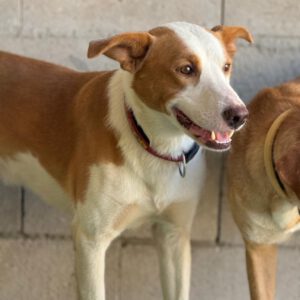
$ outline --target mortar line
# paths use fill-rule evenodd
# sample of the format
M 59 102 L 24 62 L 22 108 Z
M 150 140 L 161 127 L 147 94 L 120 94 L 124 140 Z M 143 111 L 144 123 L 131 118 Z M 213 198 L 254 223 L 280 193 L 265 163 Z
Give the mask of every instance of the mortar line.
M 225 1 L 227 0 L 221 0 L 221 25 L 224 25 L 225 23 L 225 7 L 226 9 L 225 3 L 226 5 Z
M 19 19 L 20 25 L 19 29 L 17 33 L 17 37 L 20 37 L 22 33 L 23 29 L 24 21 L 24 0 L 19 0 L 18 4 L 19 6 L 19 11 L 18 9 L 19 17 L 18 15 Z
M 123 248 L 122 241 L 120 241 L 119 252 L 118 269 L 118 282 L 117 291 L 118 289 L 117 296 L 117 300 L 122 300 L 123 296 L 122 298 L 122 266 L 123 252 Z
M 20 232 L 23 236 L 25 234 L 24 230 L 25 222 L 25 213 L 26 215 L 25 208 L 25 190 L 22 186 L 20 189 L 21 189 L 21 221 Z
M 225 172 L 225 156 L 223 153 L 222 156 L 220 171 L 219 184 L 218 204 L 217 225 L 217 229 L 216 244 L 219 245 L 220 245 L 221 240 L 222 220 L 222 210 L 223 206 L 222 204 L 224 192 L 223 188 Z

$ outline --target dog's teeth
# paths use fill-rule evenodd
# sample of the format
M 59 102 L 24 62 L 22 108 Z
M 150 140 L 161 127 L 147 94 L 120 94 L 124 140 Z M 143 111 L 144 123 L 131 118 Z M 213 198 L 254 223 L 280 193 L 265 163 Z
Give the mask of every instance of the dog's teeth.
M 211 134 L 211 139 L 214 141 L 216 139 L 216 135 L 214 131 L 212 131 Z
M 228 135 L 230 139 L 233 135 L 234 133 L 234 130 L 230 130 L 232 131 L 229 131 Z

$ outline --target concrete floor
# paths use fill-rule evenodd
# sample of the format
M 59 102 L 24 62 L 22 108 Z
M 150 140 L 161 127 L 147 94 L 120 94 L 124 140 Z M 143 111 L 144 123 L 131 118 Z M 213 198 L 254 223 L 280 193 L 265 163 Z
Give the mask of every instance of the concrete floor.
M 75 299 L 74 256 L 69 227 L 70 217 L 47 206 L 34 195 L 26 190 L 24 194 L 20 188 L 0 186 L 0 300 L 58 300 Z M 211 172 L 207 179 L 206 190 L 200 202 L 194 224 L 192 247 L 193 261 L 192 268 L 191 299 L 215 300 L 220 299 L 240 300 L 249 299 L 244 262 L 244 253 L 242 243 L 238 232 L 232 220 L 226 201 L 223 196 L 223 188 L 220 184 L 221 177 L 222 155 L 210 154 L 207 159 Z M 155 250 L 151 242 L 149 229 L 147 226 L 136 231 L 127 232 L 110 247 L 107 259 L 107 272 L 106 276 L 108 300 L 152 300 L 162 299 L 159 283 L 158 266 Z M 277 299 L 300 299 L 300 287 L 298 283 L 300 278 L 300 239 L 296 237 L 280 249 Z

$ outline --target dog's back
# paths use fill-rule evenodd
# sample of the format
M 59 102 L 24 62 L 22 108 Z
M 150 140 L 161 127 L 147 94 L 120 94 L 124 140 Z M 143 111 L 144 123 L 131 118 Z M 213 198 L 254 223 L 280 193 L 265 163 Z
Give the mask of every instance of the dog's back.
M 53 186 L 53 184 L 41 184 L 41 180 L 48 183 L 46 172 L 40 168 L 40 164 L 34 161 L 34 156 L 62 187 L 68 184 L 68 171 L 72 164 L 76 164 L 77 139 L 79 122 L 77 117 L 81 114 L 84 107 L 84 96 L 87 84 L 94 93 L 85 102 L 99 102 L 98 106 L 102 105 L 100 99 L 107 99 L 98 95 L 105 93 L 102 82 L 107 82 L 112 72 L 98 72 L 80 73 L 64 67 L 49 63 L 4 52 L 0 52 L 0 177 L 6 182 L 12 182 L 31 186 L 35 183 L 40 186 Z M 39 194 L 51 194 L 50 191 L 41 193 L 34 187 L 32 188 Z M 81 102 L 77 101 L 78 95 L 82 98 Z M 98 122 L 102 122 L 100 112 Z M 83 128 L 88 126 L 86 121 Z M 96 112 L 96 105 L 92 106 Z M 22 157 L 17 156 L 22 153 Z M 61 194 L 57 193 L 61 199 Z

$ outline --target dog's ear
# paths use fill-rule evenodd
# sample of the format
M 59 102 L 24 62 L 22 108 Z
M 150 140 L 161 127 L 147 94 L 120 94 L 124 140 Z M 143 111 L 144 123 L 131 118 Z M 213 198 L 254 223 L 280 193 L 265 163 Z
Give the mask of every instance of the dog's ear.
M 288 149 L 286 153 L 280 158 L 276 162 L 275 164 L 276 170 L 280 178 L 285 185 L 289 188 L 297 195 L 298 199 L 300 199 L 300 153 L 299 151 L 300 143 L 296 143 Z
M 249 43 L 253 43 L 253 38 L 251 34 L 247 29 L 243 27 L 227 26 L 218 25 L 218 26 L 213 27 L 211 30 L 223 43 L 229 55 L 233 56 L 236 51 L 236 39 L 240 38 L 245 40 L 249 42 Z
M 150 47 L 153 42 L 154 37 L 146 32 L 140 32 L 136 33 L 126 33 L 115 36 L 107 39 L 92 41 L 90 42 L 87 54 L 88 58 L 92 58 L 98 55 L 103 54 L 119 62 L 123 69 L 133 73 L 139 68 L 145 57 Z

